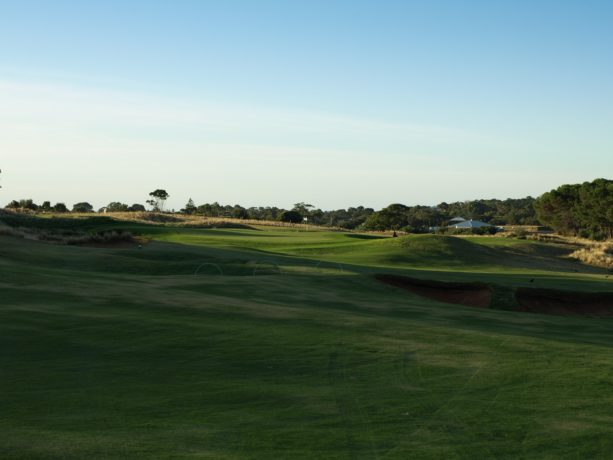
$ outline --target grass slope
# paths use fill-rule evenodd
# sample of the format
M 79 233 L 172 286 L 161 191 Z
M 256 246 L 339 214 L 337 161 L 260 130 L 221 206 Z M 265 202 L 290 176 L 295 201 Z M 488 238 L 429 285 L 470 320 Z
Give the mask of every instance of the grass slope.
M 613 447 L 612 409 L 613 361 L 613 323 L 609 320 L 545 316 L 456 306 L 434 302 L 377 282 L 371 274 L 383 271 L 440 279 L 470 279 L 521 287 L 534 277 L 539 285 L 590 291 L 613 289 L 603 272 L 563 259 L 564 248 L 514 240 L 449 238 L 424 236 L 388 239 L 342 233 L 273 228 L 235 229 L 189 229 L 107 221 L 87 226 L 89 231 L 120 227 L 154 239 L 141 250 L 60 246 L 0 236 L 0 457 L 8 459 L 207 458 L 213 459 L 262 458 L 398 459 L 417 458 L 606 458 Z

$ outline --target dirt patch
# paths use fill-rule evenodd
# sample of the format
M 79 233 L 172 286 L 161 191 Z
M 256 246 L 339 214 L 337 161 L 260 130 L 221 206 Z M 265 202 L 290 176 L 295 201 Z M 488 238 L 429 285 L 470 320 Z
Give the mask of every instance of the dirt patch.
M 544 289 L 528 288 L 519 288 L 516 292 L 516 298 L 519 306 L 518 311 L 555 315 L 576 316 L 587 316 L 608 317 L 613 316 L 613 292 L 593 293 L 584 292 L 562 291 Z
M 442 302 L 482 308 L 489 308 L 491 301 L 493 292 L 491 287 L 483 283 L 468 283 L 446 282 L 418 279 L 394 275 L 376 275 L 377 279 L 387 284 L 405 289 L 413 293 L 424 297 Z

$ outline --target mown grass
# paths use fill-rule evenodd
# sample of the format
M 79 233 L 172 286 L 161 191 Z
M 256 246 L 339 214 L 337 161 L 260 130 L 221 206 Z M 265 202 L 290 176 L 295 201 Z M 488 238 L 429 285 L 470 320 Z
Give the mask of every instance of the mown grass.
M 512 288 L 532 285 L 592 291 L 613 289 L 607 273 L 565 258 L 564 248 L 519 240 L 459 239 L 439 237 L 371 238 L 336 232 L 304 231 L 288 228 L 220 229 L 173 228 L 160 225 L 98 221 L 87 223 L 87 231 L 124 230 L 152 240 L 147 246 L 124 249 L 61 246 L 1 236 L 0 250 L 0 457 L 9 459 L 206 458 L 214 459 L 259 458 L 401 459 L 416 458 L 607 458 L 612 448 L 613 323 L 611 319 L 557 317 L 464 307 L 434 302 L 377 282 L 372 275 L 381 271 L 447 280 L 478 280 Z

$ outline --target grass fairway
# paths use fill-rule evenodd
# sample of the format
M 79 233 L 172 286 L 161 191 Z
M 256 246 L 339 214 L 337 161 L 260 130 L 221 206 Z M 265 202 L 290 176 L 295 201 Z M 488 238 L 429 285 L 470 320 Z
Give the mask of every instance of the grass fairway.
M 613 284 L 604 272 L 564 258 L 564 247 L 502 238 L 457 238 L 413 236 L 395 239 L 364 235 L 267 227 L 210 229 L 167 227 L 104 220 L 83 222 L 84 229 L 123 228 L 152 239 L 143 249 L 60 246 L 0 235 L 0 459 L 204 458 L 209 459 L 335 459 L 610 458 L 613 447 L 613 318 L 547 316 L 495 309 L 479 309 L 435 302 L 376 281 L 374 273 L 395 273 L 430 279 L 481 281 L 509 290 L 528 286 L 585 291 L 613 291 Z

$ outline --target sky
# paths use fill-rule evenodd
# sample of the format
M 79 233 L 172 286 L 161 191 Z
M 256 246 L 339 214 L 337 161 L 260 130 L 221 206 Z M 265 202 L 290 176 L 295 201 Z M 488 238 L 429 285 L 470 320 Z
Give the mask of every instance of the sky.
M 112 201 L 144 203 L 150 191 L 161 187 L 171 194 L 167 207 L 180 209 L 190 197 L 196 202 L 287 207 L 305 201 L 326 210 L 362 205 L 378 209 L 392 203 L 432 205 L 469 199 L 537 196 L 559 185 L 613 177 L 613 1 L 410 1 L 311 0 L 307 2 L 258 0 L 68 1 L 0 0 L 0 204 L 22 198 L 71 204 L 86 200 L 98 208 Z

